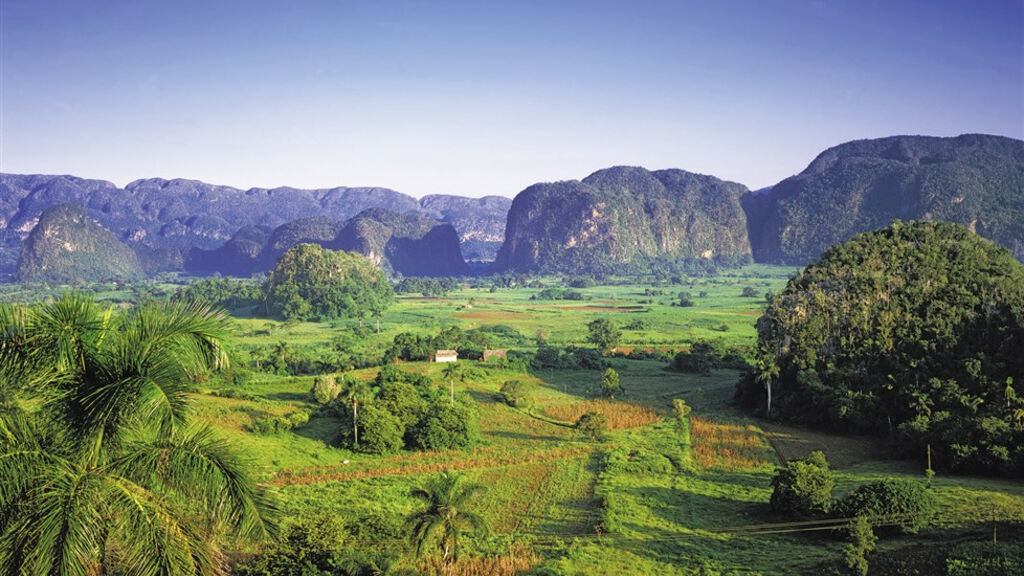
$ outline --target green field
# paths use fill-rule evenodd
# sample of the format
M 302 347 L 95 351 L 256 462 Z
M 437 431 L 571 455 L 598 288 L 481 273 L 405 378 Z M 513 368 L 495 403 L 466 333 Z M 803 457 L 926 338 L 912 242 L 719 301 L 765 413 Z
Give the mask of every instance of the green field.
M 842 437 L 758 420 L 730 405 L 738 371 L 717 370 L 707 376 L 667 371 L 665 361 L 609 357 L 627 393 L 601 409 L 610 411 L 612 428 L 604 442 L 586 440 L 565 424 L 566 415 L 593 408 L 601 370 L 514 371 L 471 360 L 460 360 L 468 372 L 456 391 L 476 406 L 479 441 L 469 450 L 372 456 L 338 447 L 339 419 L 318 415 L 310 391 L 314 376 L 292 376 L 254 369 L 246 381 L 206 380 L 193 397 L 196 414 L 233 443 L 278 491 L 286 519 L 336 517 L 347 528 L 349 547 L 398 554 L 399 565 L 425 571 L 428 565 L 414 557 L 402 523 L 416 505 L 409 490 L 442 470 L 458 470 L 487 489 L 472 502 L 489 524 L 489 535 L 472 540 L 459 568 L 464 574 L 514 574 L 526 567 L 548 574 L 816 574 L 822 563 L 840 558 L 844 540 L 827 533 L 765 528 L 776 521 L 768 506 L 771 478 L 781 458 L 800 457 L 815 449 L 824 450 L 838 471 L 837 498 L 872 479 L 892 476 L 924 480 L 920 463 L 885 459 L 876 439 Z M 698 340 L 716 340 L 739 351 L 749 351 L 755 342 L 754 326 L 765 298 L 740 296 L 748 285 L 761 294 L 780 291 L 793 269 L 754 266 L 716 277 L 687 279 L 683 285 L 620 283 L 581 289 L 583 301 L 531 300 L 540 288 L 463 288 L 441 299 L 405 295 L 380 318 L 329 323 L 283 323 L 238 312 L 231 346 L 236 362 L 247 363 L 247 352 L 281 346 L 329 349 L 339 338 L 362 350 L 382 350 L 400 332 L 433 334 L 450 325 L 468 330 L 497 325 L 509 327 L 498 346 L 529 350 L 538 336 L 557 346 L 586 346 L 587 322 L 606 317 L 624 329 L 620 349 L 684 350 Z M 933 482 L 940 513 L 931 527 L 917 535 L 882 538 L 878 555 L 954 541 L 990 538 L 995 518 L 1004 531 L 1024 520 L 1024 484 L 1000 479 L 939 475 Z M 288 432 L 260 435 L 249 430 L 255 421 L 301 411 L 313 414 L 308 423 Z M 495 398 L 500 386 L 511 379 L 525 382 L 528 392 L 526 407 L 513 408 Z M 400 368 L 427 375 L 437 386 L 447 386 L 438 364 L 406 361 Z M 689 440 L 676 428 L 672 400 L 683 399 L 690 405 Z M 355 379 L 372 380 L 379 368 L 352 370 Z M 679 292 L 689 292 L 695 306 L 675 307 Z M 357 338 L 350 336 L 361 323 L 370 329 Z

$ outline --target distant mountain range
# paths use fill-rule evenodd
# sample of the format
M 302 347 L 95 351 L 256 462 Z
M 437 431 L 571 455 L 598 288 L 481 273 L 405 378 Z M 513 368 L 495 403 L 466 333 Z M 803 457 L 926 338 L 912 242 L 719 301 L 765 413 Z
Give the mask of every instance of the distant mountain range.
M 739 184 L 679 170 L 650 171 L 636 167 L 614 167 L 598 171 L 582 180 L 535 184 L 512 199 L 494 196 L 478 199 L 436 195 L 417 199 L 385 188 L 278 189 L 239 189 L 189 180 L 140 179 L 120 189 L 109 182 L 65 176 L 0 174 L 0 272 L 15 272 L 24 279 L 43 279 L 73 259 L 83 260 L 82 248 L 116 240 L 133 253 L 113 275 L 126 276 L 172 270 L 243 275 L 269 270 L 277 256 L 298 242 L 312 241 L 331 248 L 359 251 L 392 273 L 407 275 L 454 275 L 468 273 L 465 260 L 494 261 L 494 271 L 578 273 L 625 270 L 660 260 L 708 260 L 728 264 L 751 258 L 756 262 L 804 264 L 833 244 L 859 232 L 884 227 L 893 219 L 946 220 L 959 223 L 1010 249 L 1019 260 L 1024 260 L 1024 141 L 989 135 L 965 135 L 953 138 L 899 136 L 846 143 L 822 152 L 804 171 L 769 188 L 752 191 Z M 78 253 L 46 254 L 62 245 L 29 235 L 44 223 L 52 239 L 57 230 Z M 76 204 L 80 209 L 63 208 L 46 220 L 43 211 L 61 204 Z M 86 234 L 92 240 L 75 242 L 74 234 Z M 110 232 L 105 237 L 86 219 Z
M 274 227 L 303 218 L 322 217 L 341 223 L 370 208 L 381 208 L 398 213 L 413 211 L 454 225 L 463 240 L 465 257 L 471 260 L 493 260 L 504 236 L 505 215 L 512 201 L 506 197 L 493 196 L 477 199 L 452 196 L 426 196 L 422 200 L 385 188 L 335 188 L 310 190 L 286 188 L 244 190 L 192 180 L 149 179 L 133 181 L 122 189 L 107 181 L 62 176 L 0 174 L 0 271 L 13 271 L 23 243 L 45 209 L 56 204 L 73 203 L 81 206 L 86 214 L 128 244 L 148 254 L 148 261 L 159 269 L 181 269 L 191 248 L 214 249 L 232 239 L 242 229 L 256 227 Z

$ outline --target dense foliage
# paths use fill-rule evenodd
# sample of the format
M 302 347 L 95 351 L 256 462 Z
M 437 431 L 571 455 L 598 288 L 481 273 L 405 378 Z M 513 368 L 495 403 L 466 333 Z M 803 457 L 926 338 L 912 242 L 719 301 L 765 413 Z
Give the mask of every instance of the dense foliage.
M 672 359 L 669 368 L 675 371 L 691 373 L 708 374 L 713 370 L 723 368 L 729 368 L 743 370 L 749 366 L 743 355 L 737 350 L 727 348 L 717 341 L 702 341 L 693 342 L 689 350 L 680 351 Z
M 835 486 L 836 478 L 822 452 L 816 450 L 804 459 L 791 460 L 777 470 L 771 482 L 773 490 L 770 501 L 772 510 L 776 513 L 798 518 L 807 518 L 828 512 L 832 504 L 832 492 Z
M 0 569 L 6 574 L 46 574 L 54 576 L 110 573 L 149 576 L 177 574 L 211 575 L 223 573 L 224 561 L 218 545 L 229 539 L 262 538 L 273 532 L 274 507 L 267 491 L 252 480 L 247 467 L 209 428 L 191 423 L 189 393 L 193 379 L 226 362 L 221 342 L 226 329 L 226 316 L 196 304 L 150 303 L 116 314 L 79 295 L 68 295 L 28 307 L 0 305 L 0 548 Z
M 926 442 L 931 444 L 934 463 L 940 468 L 1024 475 L 1024 400 L 1018 392 L 1024 380 L 1024 269 L 1008 252 L 951 223 L 895 223 L 886 229 L 857 236 L 837 246 L 790 281 L 786 289 L 772 300 L 758 324 L 757 368 L 738 385 L 737 398 L 749 407 L 757 406 L 782 419 L 828 425 L 844 430 L 890 434 L 901 448 L 923 456 Z
M 391 559 L 381 554 L 353 549 L 351 530 L 339 516 L 323 514 L 312 518 L 303 518 L 283 528 L 281 538 L 266 549 L 235 567 L 232 573 L 241 576 L 371 576 L 380 574 L 392 565 Z
M 394 365 L 383 366 L 372 384 L 347 380 L 338 396 L 326 408 L 341 420 L 340 437 L 343 444 L 359 451 L 378 454 L 394 453 L 402 449 L 419 450 L 447 450 L 467 448 L 475 442 L 477 435 L 475 424 L 476 413 L 472 403 L 459 395 L 455 395 L 454 401 L 445 388 L 434 385 L 428 377 L 402 371 Z
M 835 513 L 837 517 L 848 518 L 863 516 L 871 518 L 892 519 L 896 521 L 900 530 L 907 533 L 915 533 L 929 522 L 934 513 L 934 506 L 931 496 L 923 483 L 909 480 L 895 478 L 876 481 L 859 487 L 835 505 Z
M 327 250 L 315 244 L 300 244 L 287 251 L 279 260 L 273 271 L 269 274 L 265 287 L 267 309 L 270 313 L 288 319 L 327 319 L 347 317 L 362 317 L 383 312 L 394 300 L 393 290 L 382 272 L 369 261 L 357 254 Z
M 251 280 L 241 280 L 215 277 L 202 279 L 180 288 L 172 296 L 173 301 L 196 302 L 232 310 L 259 305 L 264 299 L 263 289 L 259 282 Z
M 621 331 L 613 321 L 605 318 L 599 318 L 588 323 L 588 341 L 594 344 L 600 352 L 605 352 L 617 346 L 622 337 Z
M 401 294 L 407 294 L 418 293 L 425 297 L 444 297 L 451 291 L 456 289 L 458 285 L 457 279 L 449 277 L 439 278 L 408 277 L 402 279 L 395 287 L 395 292 Z

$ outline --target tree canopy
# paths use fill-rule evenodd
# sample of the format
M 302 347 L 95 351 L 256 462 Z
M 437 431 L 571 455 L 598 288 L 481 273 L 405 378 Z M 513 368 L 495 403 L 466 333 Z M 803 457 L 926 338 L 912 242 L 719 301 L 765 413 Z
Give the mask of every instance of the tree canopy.
M 890 434 L 902 449 L 923 455 L 925 442 L 932 445 L 937 466 L 1024 475 L 1024 404 L 1018 392 L 1024 381 L 1024 268 L 1005 250 L 959 226 L 947 223 L 896 223 L 882 230 L 862 234 L 834 247 L 790 281 L 783 293 L 773 298 L 758 324 L 757 369 L 738 385 L 737 396 L 745 405 L 763 407 L 772 401 L 771 415 L 787 420 L 823 424 L 844 430 Z
M 278 261 L 265 284 L 266 304 L 269 313 L 288 319 L 327 319 L 373 315 L 382 313 L 394 301 L 394 291 L 382 271 L 359 254 L 328 250 L 314 244 L 300 244 L 287 251 Z

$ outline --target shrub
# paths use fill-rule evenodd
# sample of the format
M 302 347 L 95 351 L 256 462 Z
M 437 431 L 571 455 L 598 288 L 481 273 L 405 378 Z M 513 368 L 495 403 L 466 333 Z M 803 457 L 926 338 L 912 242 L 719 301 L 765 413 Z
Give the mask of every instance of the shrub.
M 1019 575 L 1024 562 L 1024 546 L 1020 543 L 1012 543 L 1002 542 L 995 544 L 988 542 L 969 542 L 956 545 L 946 558 L 947 576 L 1010 576 Z
M 311 394 L 316 402 L 322 405 L 326 405 L 331 401 L 338 397 L 341 391 L 341 387 L 334 376 L 328 375 L 315 378 L 313 386 L 311 390 Z
M 588 341 L 594 344 L 600 352 L 604 352 L 616 347 L 622 335 L 620 330 L 611 320 L 604 318 L 600 318 L 592 321 L 588 325 Z
M 232 569 L 232 573 L 241 576 L 311 576 L 376 574 L 389 564 L 387 557 L 354 549 L 348 541 L 350 537 L 349 529 L 336 514 L 324 514 L 313 518 L 303 518 L 299 522 L 285 526 L 280 539 L 270 545 L 266 549 Z
M 247 427 L 250 431 L 259 435 L 270 435 L 284 433 L 305 425 L 309 419 L 309 414 L 301 410 L 286 416 L 266 416 L 255 420 Z
M 623 449 L 618 449 L 609 453 L 606 463 L 606 470 L 622 473 L 644 475 L 662 475 L 673 474 L 676 470 L 670 458 L 658 452 L 646 450 L 636 449 L 627 452 Z
M 752 298 L 756 298 L 760 296 L 755 288 L 750 286 L 746 286 L 748 287 L 744 287 L 741 293 L 741 297 Z
M 868 576 L 868 564 L 866 555 L 873 550 L 877 542 L 877 538 L 872 529 L 870 522 L 864 516 L 858 516 L 855 520 L 851 521 L 848 527 L 850 542 L 843 549 L 844 560 L 848 569 L 857 576 Z
M 416 447 L 425 450 L 448 450 L 469 447 L 473 442 L 475 435 L 470 411 L 464 406 L 460 404 L 451 404 L 445 399 L 437 399 L 429 406 L 423 418 L 417 425 L 411 436 Z
M 517 380 L 509 380 L 504 383 L 500 390 L 499 395 L 503 402 L 512 407 L 519 407 L 524 401 L 526 396 L 525 389 L 525 385 L 521 382 Z
M 604 416 L 596 412 L 588 412 L 581 415 L 575 423 L 575 427 L 578 433 L 595 441 L 603 441 L 607 430 L 607 422 Z
M 395 452 L 401 449 L 404 444 L 405 427 L 400 419 L 384 408 L 373 404 L 364 404 L 358 416 L 360 435 L 357 449 L 363 452 L 375 454 L 385 454 Z
M 870 519 L 876 517 L 899 519 L 898 529 L 904 533 L 915 533 L 929 522 L 934 513 L 934 504 L 930 494 L 922 483 L 904 479 L 886 479 L 862 485 L 837 504 L 835 514 L 839 517 L 848 517 L 865 516 Z
M 836 482 L 835 475 L 830 469 L 823 453 L 816 450 L 803 460 L 791 460 L 777 470 L 771 482 L 773 489 L 770 502 L 772 510 L 777 513 L 799 518 L 808 518 L 820 513 L 827 513 L 832 503 L 832 492 Z M 851 517 L 860 514 L 853 513 Z
M 695 342 L 688 351 L 679 352 L 672 361 L 671 368 L 676 371 L 689 373 L 708 374 L 714 369 L 719 367 L 719 355 L 712 344 L 702 341 L 700 342 Z
M 376 398 L 376 403 L 398 418 L 402 423 L 402 427 L 407 431 L 411 430 L 422 418 L 427 409 L 427 403 L 413 384 L 401 380 L 389 379 L 381 383 Z
M 609 398 L 614 398 L 622 394 L 623 390 L 620 383 L 619 375 L 614 369 L 609 367 L 605 371 L 602 377 L 601 388 L 602 395 Z

